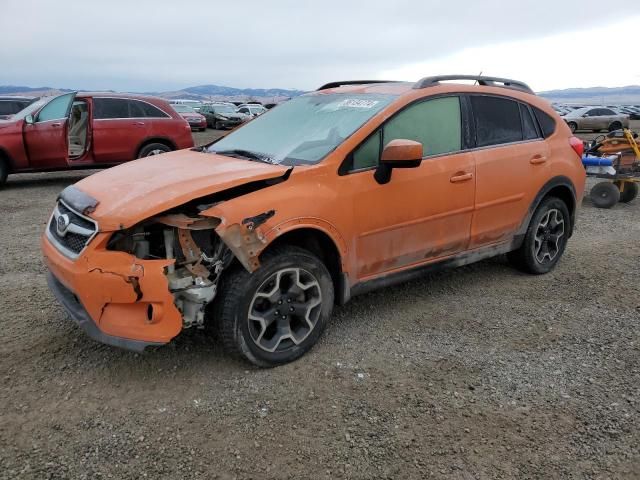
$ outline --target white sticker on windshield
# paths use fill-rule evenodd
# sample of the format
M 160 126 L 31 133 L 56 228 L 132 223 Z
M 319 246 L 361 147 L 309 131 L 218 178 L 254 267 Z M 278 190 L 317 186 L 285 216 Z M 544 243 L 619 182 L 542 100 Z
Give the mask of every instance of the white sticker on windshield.
M 380 102 L 377 100 L 350 99 L 344 99 L 336 105 L 337 109 L 342 108 L 357 108 L 370 109 Z

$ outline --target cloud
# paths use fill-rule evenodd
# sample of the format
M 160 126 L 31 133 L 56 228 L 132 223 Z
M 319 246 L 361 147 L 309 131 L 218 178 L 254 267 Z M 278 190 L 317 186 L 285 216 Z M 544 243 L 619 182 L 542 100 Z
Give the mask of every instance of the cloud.
M 489 45 L 508 45 L 515 42 L 532 41 L 565 32 L 578 31 L 616 20 L 616 9 L 602 9 L 602 3 L 590 0 L 572 1 L 501 2 L 496 0 L 439 2 L 414 0 L 350 2 L 332 0 L 313 2 L 283 0 L 263 1 L 237 0 L 233 2 L 198 0 L 184 2 L 152 0 L 64 1 L 4 0 L 0 22 L 3 46 L 0 52 L 0 84 L 44 85 L 87 89 L 162 90 L 211 83 L 241 87 L 274 87 L 312 89 L 326 81 L 347 78 L 369 78 L 410 65 L 423 64 Z M 575 45 L 559 45 L 552 53 L 554 58 L 569 58 Z M 504 61 L 507 75 L 510 60 L 493 55 L 497 62 Z M 615 45 L 617 40 L 611 39 L 606 45 Z

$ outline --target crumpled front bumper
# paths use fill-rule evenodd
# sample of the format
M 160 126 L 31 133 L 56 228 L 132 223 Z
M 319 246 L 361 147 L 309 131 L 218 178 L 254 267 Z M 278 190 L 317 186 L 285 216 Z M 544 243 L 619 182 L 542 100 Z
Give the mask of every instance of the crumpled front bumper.
M 142 260 L 123 252 L 106 250 L 106 246 L 110 235 L 106 233 L 99 233 L 77 259 L 73 260 L 66 257 L 43 235 L 41 242 L 44 258 L 49 271 L 48 283 L 53 293 L 77 324 L 91 337 L 100 342 L 137 351 L 143 350 L 146 346 L 166 344 L 182 331 L 182 315 L 176 307 L 165 274 L 165 268 L 174 261 L 167 260 Z
M 144 341 L 124 338 L 106 334 L 102 331 L 99 328 L 82 305 L 75 294 L 68 289 L 49 271 L 47 274 L 47 282 L 51 291 L 57 299 L 64 307 L 71 318 L 90 338 L 102 343 L 133 351 L 138 352 L 142 352 L 147 346 L 162 345 L 163 343 Z

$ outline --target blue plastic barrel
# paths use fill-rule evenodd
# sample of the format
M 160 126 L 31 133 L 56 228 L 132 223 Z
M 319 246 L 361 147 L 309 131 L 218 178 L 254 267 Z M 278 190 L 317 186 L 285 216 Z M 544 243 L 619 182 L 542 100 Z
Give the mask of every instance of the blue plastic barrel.
M 584 166 L 613 166 L 613 159 L 609 157 L 599 157 L 591 155 L 583 155 L 582 162 Z

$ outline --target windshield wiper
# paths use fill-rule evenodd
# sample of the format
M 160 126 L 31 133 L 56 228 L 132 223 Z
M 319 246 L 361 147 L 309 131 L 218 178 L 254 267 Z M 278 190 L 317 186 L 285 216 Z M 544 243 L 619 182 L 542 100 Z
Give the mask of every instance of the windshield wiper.
M 267 155 L 242 149 L 233 149 L 229 150 L 212 151 L 214 153 L 227 156 L 245 158 L 254 161 L 258 161 L 271 164 L 276 164 L 273 158 Z

